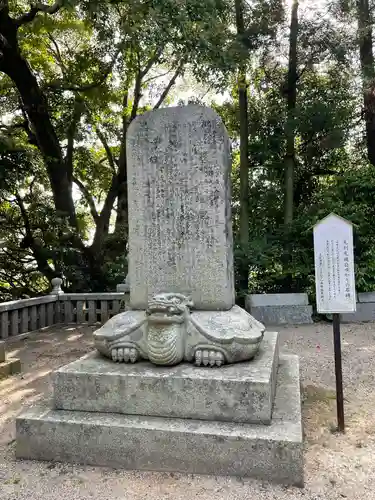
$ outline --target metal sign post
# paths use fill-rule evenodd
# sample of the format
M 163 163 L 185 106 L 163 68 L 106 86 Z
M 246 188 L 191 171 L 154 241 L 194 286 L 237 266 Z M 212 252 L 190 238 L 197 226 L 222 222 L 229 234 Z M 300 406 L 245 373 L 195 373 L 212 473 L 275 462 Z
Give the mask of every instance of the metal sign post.
M 344 402 L 343 390 L 342 373 L 342 365 L 341 346 L 340 323 L 340 315 L 337 313 L 333 313 L 333 330 L 334 346 L 335 366 L 336 388 L 337 417 L 338 423 L 338 430 L 341 432 L 345 432 Z
M 335 364 L 338 431 L 345 432 L 343 394 L 341 344 L 340 325 L 340 314 L 356 312 L 356 301 L 354 267 L 353 238 L 353 226 L 350 222 L 334 214 L 330 214 L 314 226 L 314 250 L 317 309 L 318 313 L 333 314 L 333 332 Z

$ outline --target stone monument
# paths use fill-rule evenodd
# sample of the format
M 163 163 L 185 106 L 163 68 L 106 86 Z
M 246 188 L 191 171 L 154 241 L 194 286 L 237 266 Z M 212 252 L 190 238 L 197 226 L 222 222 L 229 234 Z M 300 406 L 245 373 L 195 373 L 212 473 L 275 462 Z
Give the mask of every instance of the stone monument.
M 119 362 L 134 362 L 140 359 L 146 359 L 157 365 L 173 365 L 183 361 L 193 362 L 198 365 L 217 366 L 251 359 L 257 353 L 265 327 L 244 310 L 235 305 L 230 194 L 230 144 L 223 123 L 212 110 L 201 107 L 178 107 L 140 116 L 129 128 L 127 148 L 128 155 L 129 213 L 129 248 L 130 310 L 115 316 L 94 334 L 96 346 L 101 353 Z
M 138 469 L 249 476 L 291 484 L 303 484 L 303 470 L 298 358 L 294 356 L 278 356 L 278 333 L 266 332 L 264 326 L 234 303 L 233 253 L 230 204 L 230 144 L 224 125 L 213 110 L 198 105 L 163 109 L 140 116 L 130 126 L 127 138 L 130 300 L 129 310 L 113 317 L 93 334 L 97 351 L 56 371 L 53 376 L 54 409 L 32 408 L 17 419 L 17 457 L 65 461 Z

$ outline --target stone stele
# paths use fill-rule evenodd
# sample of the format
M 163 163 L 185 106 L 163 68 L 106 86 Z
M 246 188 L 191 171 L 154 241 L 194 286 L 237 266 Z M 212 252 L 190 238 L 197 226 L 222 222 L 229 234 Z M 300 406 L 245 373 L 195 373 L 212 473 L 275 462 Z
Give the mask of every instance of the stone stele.
M 194 106 L 168 108 L 144 114 L 132 122 L 127 135 L 127 159 L 129 214 L 129 275 L 131 286 L 130 304 L 132 308 L 145 310 L 153 296 L 161 292 L 176 292 L 190 295 L 195 309 L 208 310 L 230 310 L 235 303 L 230 196 L 230 145 L 227 133 L 221 120 L 215 112 L 209 108 Z
M 138 118 L 130 126 L 127 144 L 130 236 L 129 259 L 131 306 L 128 311 L 116 315 L 94 333 L 97 351 L 55 371 L 52 381 L 54 405 L 50 411 L 44 406 L 28 408 L 16 421 L 16 457 L 57 461 L 141 470 L 240 476 L 297 485 L 303 485 L 303 446 L 301 418 L 299 367 L 297 356 L 279 356 L 278 332 L 264 332 L 264 326 L 234 303 L 231 223 L 230 225 L 229 141 L 223 124 L 212 110 L 196 105 L 155 111 Z
M 129 129 L 127 139 L 128 195 L 129 203 L 129 252 L 130 310 L 115 316 L 94 333 L 96 347 L 104 355 L 118 362 L 134 362 L 144 358 L 157 365 L 175 365 L 183 361 L 212 367 L 252 359 L 257 352 L 264 333 L 264 326 L 244 310 L 235 305 L 230 194 L 230 144 L 227 132 L 220 118 L 212 109 L 195 105 L 162 109 L 146 113 L 134 120 Z

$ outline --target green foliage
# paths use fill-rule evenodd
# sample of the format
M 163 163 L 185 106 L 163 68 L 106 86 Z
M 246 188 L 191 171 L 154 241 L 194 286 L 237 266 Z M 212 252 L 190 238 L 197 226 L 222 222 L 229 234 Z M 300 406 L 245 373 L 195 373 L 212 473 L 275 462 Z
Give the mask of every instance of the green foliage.
M 355 198 L 350 211 L 347 197 L 351 189 L 344 191 L 342 186 L 360 181 L 358 175 L 364 175 L 368 168 L 360 159 L 355 169 L 354 165 L 358 160 L 356 150 L 349 146 L 353 143 L 352 124 L 356 113 L 357 99 L 353 92 L 350 72 L 333 58 L 324 70 L 313 65 L 302 70 L 298 83 L 298 99 L 292 125 L 296 134 L 296 159 L 294 199 L 295 213 L 293 224 L 286 228 L 283 221 L 286 102 L 283 94 L 287 67 L 275 64 L 270 61 L 253 66 L 249 88 L 249 158 L 250 162 L 249 213 L 250 236 L 248 245 L 244 249 L 239 243 L 239 203 L 233 202 L 233 224 L 235 239 L 235 267 L 238 276 L 240 269 L 247 268 L 249 272 L 248 290 L 242 290 L 236 285 L 239 298 L 249 291 L 257 293 L 270 292 L 296 292 L 305 291 L 314 295 L 314 270 L 312 228 L 316 221 L 331 212 L 335 212 L 351 220 L 356 217 L 353 211 L 358 210 L 364 216 L 372 204 L 370 195 L 362 198 L 363 205 Z M 234 142 L 234 147 L 238 148 L 239 121 L 235 86 L 231 92 L 232 97 L 222 104 L 214 104 L 215 109 L 220 113 Z M 372 269 L 371 252 L 366 253 L 360 250 L 359 243 L 364 235 L 370 235 L 367 227 L 357 241 L 356 253 L 358 274 L 358 289 L 365 289 L 373 286 L 367 274 L 366 284 L 361 277 L 366 269 Z M 234 200 L 239 200 L 239 188 L 238 149 L 235 148 L 232 187 Z M 349 212 L 343 211 L 344 205 Z
M 275 216 L 269 218 L 268 212 L 263 212 L 261 217 L 253 212 L 251 222 L 251 236 L 248 248 L 244 249 L 237 247 L 235 252 L 236 266 L 247 265 L 249 269 L 249 290 L 254 293 L 273 292 L 298 292 L 305 291 L 312 295 L 315 293 L 313 244 L 312 237 L 312 227 L 320 219 L 333 212 L 351 221 L 354 225 L 354 247 L 356 270 L 356 286 L 358 292 L 375 290 L 375 234 L 372 228 L 375 212 L 373 200 L 375 195 L 375 166 L 361 163 L 342 165 L 342 172 L 338 175 L 327 178 L 319 184 L 308 204 L 300 204 L 299 209 L 292 225 L 286 233 L 281 223 L 277 225 Z M 272 193 L 265 203 L 270 207 L 274 206 Z M 290 256 L 285 267 L 285 252 Z M 255 194 L 259 185 L 255 184 L 253 188 Z
M 111 291 L 127 274 L 125 248 L 127 239 L 126 226 L 119 218 L 122 213 L 114 210 L 123 185 L 126 192 L 126 160 L 124 154 L 127 128 L 134 116 L 168 100 L 168 80 L 184 73 L 186 66 L 192 74 L 209 75 L 216 82 L 218 74 L 224 75 L 230 65 L 228 49 L 234 40 L 228 20 L 231 4 L 224 0 L 211 0 L 205 3 L 191 0 L 182 3 L 174 0 L 132 1 L 115 2 L 105 1 L 76 2 L 68 1 L 55 15 L 40 13 L 19 28 L 17 38 L 20 50 L 36 78 L 41 92 L 48 103 L 48 114 L 59 143 L 53 154 L 64 157 L 60 169 L 65 169 L 71 186 L 65 191 L 67 196 L 73 197 L 76 212 L 74 227 L 57 212 L 51 190 L 51 181 L 48 163 L 51 159 L 40 150 L 35 124 L 31 122 L 15 83 L 4 73 L 0 73 L 0 98 L 5 122 L 0 128 L 0 241 L 1 293 L 3 299 L 24 294 L 34 295 L 45 291 L 49 281 L 54 275 L 64 275 L 66 288 L 75 291 Z M 15 19 L 30 10 L 30 4 L 21 0 L 9 3 L 9 14 Z
M 357 291 L 375 291 L 375 234 L 373 230 L 373 222 L 375 215 L 374 197 L 375 195 L 375 166 L 358 162 L 356 165 L 352 165 L 338 178 L 334 182 L 327 184 L 324 196 L 324 207 L 332 206 L 331 210 L 348 219 L 354 224 L 354 235 L 356 270 L 356 281 Z
M 194 90 L 196 84 L 226 97 L 212 104 L 225 122 L 233 144 L 232 211 L 236 276 L 249 271 L 249 290 L 237 288 L 239 300 L 248 292 L 305 291 L 314 294 L 312 225 L 332 211 L 356 223 L 355 240 L 357 291 L 375 290 L 375 238 L 372 223 L 374 219 L 375 170 L 363 160 L 361 100 L 353 50 L 355 39 L 347 34 L 346 15 L 353 11 L 354 1 L 330 4 L 331 14 L 341 18 L 338 24 L 329 16 L 299 16 L 297 106 L 287 121 L 286 93 L 288 20 L 281 0 L 244 2 L 244 36 L 236 36 L 234 2 L 227 0 L 123 0 L 70 0 L 54 15 L 39 13 L 32 22 L 24 24 L 18 31 L 19 46 L 48 104 L 48 113 L 61 150 L 61 167 L 67 170 L 77 218 L 74 228 L 56 211 L 47 164 L 15 83 L 4 73 L 0 73 L 0 102 L 3 117 L 0 128 L 0 300 L 45 293 L 53 276 L 63 275 L 65 290 L 78 291 L 112 291 L 128 272 L 125 251 L 127 236 L 126 214 L 120 208 L 121 189 L 126 192 L 126 130 L 133 118 L 157 105 L 167 105 L 174 101 L 204 103 Z M 245 248 L 239 244 L 239 118 L 237 84 L 237 71 L 240 64 L 248 70 L 249 162 L 249 209 L 250 239 Z M 284 191 L 285 133 L 287 125 L 295 131 L 296 160 L 294 186 L 295 221 L 286 228 L 283 222 Z M 10 14 L 14 19 L 30 9 L 28 1 L 9 1 Z M 189 98 L 172 92 L 183 76 L 192 90 Z M 163 95 L 170 80 L 172 90 Z

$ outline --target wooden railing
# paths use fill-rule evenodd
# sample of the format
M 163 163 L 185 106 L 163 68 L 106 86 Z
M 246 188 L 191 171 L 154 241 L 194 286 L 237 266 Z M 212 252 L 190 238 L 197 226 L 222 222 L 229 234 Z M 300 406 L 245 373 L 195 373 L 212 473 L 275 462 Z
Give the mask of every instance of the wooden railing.
M 62 280 L 54 279 L 53 289 L 50 295 L 46 296 L 0 303 L 0 339 L 5 339 L 58 324 L 101 324 L 122 310 L 126 308 L 126 297 L 123 292 L 109 293 L 63 293 L 60 287 Z

